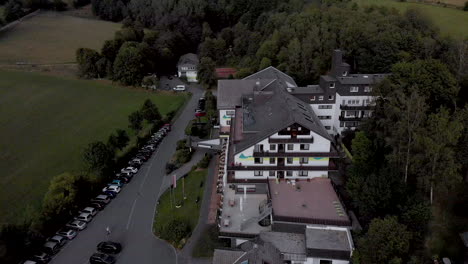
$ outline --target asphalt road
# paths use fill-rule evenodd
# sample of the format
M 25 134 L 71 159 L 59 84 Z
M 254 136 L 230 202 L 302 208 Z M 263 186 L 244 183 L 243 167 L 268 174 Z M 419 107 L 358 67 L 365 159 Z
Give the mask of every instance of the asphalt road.
M 165 177 L 165 165 L 175 151 L 176 142 L 184 137 L 184 130 L 187 124 L 194 116 L 194 110 L 203 91 L 198 86 L 190 85 L 189 90 L 193 95 L 173 125 L 172 130 L 165 138 L 151 158 L 134 177 L 132 181 L 124 187 L 119 195 L 102 211 L 97 215 L 84 231 L 80 232 L 77 237 L 66 245 L 54 258 L 51 263 L 56 264 L 81 264 L 88 263 L 89 257 L 96 251 L 96 247 L 99 242 L 109 240 L 120 242 L 123 246 L 123 250 L 117 257 L 117 263 L 136 263 L 140 264 L 153 263 L 169 264 L 178 263 L 175 248 L 153 235 L 152 226 L 157 201 L 170 181 L 170 177 Z M 107 237 L 106 226 L 110 226 L 111 234 Z

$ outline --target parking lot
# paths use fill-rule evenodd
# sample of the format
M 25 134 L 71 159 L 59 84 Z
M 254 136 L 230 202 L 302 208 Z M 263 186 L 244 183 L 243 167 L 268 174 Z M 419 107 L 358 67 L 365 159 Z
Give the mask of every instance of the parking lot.
M 109 203 L 103 202 L 106 207 L 91 219 L 84 230 L 78 232 L 77 236 L 70 241 L 54 256 L 51 263 L 88 263 L 90 258 L 97 250 L 97 246 L 100 242 L 109 240 L 121 243 L 122 251 L 116 255 L 117 263 L 177 263 L 175 251 L 170 245 L 154 236 L 152 232 L 152 223 L 158 198 L 163 191 L 166 181 L 171 181 L 165 176 L 165 165 L 175 151 L 175 145 L 178 140 L 184 138 L 184 129 L 186 125 L 193 117 L 193 111 L 196 107 L 202 91 L 195 85 L 188 90 L 194 94 L 177 120 L 172 126 L 172 130 L 155 149 L 153 154 L 141 167 L 128 183 L 122 183 L 121 189 Z M 180 80 L 170 80 L 175 84 Z M 125 179 L 125 175 L 116 178 Z M 151 147 L 146 148 L 151 151 Z M 123 171 L 132 171 L 128 169 Z

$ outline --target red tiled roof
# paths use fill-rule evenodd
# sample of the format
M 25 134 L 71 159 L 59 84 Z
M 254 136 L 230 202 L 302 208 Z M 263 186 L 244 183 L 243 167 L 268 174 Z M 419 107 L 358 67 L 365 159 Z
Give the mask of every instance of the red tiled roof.
M 236 69 L 232 68 L 216 68 L 215 70 L 217 78 L 227 78 L 231 75 L 233 75 L 233 77 L 236 73 L 237 72 Z
M 282 219 L 286 221 L 304 220 L 313 223 L 333 223 L 341 225 L 349 225 L 349 219 L 329 179 L 327 178 L 314 178 L 309 181 L 300 181 L 296 182 L 295 186 L 284 181 L 278 183 L 270 180 L 269 185 L 272 203 L 274 218 Z

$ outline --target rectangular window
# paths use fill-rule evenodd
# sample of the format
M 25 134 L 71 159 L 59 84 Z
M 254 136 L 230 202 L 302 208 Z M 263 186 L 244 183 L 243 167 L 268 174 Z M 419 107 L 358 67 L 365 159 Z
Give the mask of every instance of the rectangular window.
M 319 96 L 319 100 L 322 101 L 323 101 L 324 97 L 325 96 Z
M 230 110 L 226 111 L 226 116 L 230 116 L 231 117 L 235 115 L 235 111 L 233 110 Z
M 331 126 L 324 126 L 326 130 L 330 130 L 331 128 Z
M 335 88 L 335 83 L 330 83 L 329 86 L 329 88 Z
M 263 144 L 258 144 L 254 146 L 254 151 L 257 152 L 263 152 Z
M 287 164 L 292 164 L 293 162 L 293 158 L 292 157 L 288 157 L 287 160 Z
M 298 175 L 301 176 L 308 176 L 308 171 L 299 171 Z
M 359 91 L 359 87 L 357 86 L 351 86 L 350 88 L 350 92 L 358 92 Z
M 319 264 L 332 264 L 332 260 L 320 260 Z
M 366 106 L 370 104 L 370 100 L 369 99 L 365 99 L 364 101 L 363 99 L 363 105 Z
M 372 87 L 368 86 L 365 86 L 364 88 L 364 92 L 372 92 Z
M 286 171 L 286 176 L 293 176 L 293 171 Z
M 263 158 L 255 158 L 254 161 L 255 164 L 263 164 Z
M 340 122 L 340 127 L 344 127 L 344 122 Z
M 327 119 L 331 119 L 331 116 L 318 116 L 318 118 L 322 120 Z
M 254 176 L 263 176 L 263 171 L 254 171 Z
M 309 158 L 307 157 L 301 157 L 300 160 L 300 164 L 308 164 L 309 160 Z
M 271 151 L 275 151 L 276 149 L 276 145 L 274 144 L 270 144 L 269 150 Z
M 313 101 L 315 101 L 315 96 L 311 96 L 310 100 Z
M 320 105 L 319 104 L 318 109 L 332 109 L 332 106 L 334 105 Z
M 273 177 L 277 175 L 276 174 L 275 171 L 269 171 L 269 176 Z
M 330 100 L 334 100 L 334 96 L 333 95 L 329 95 L 328 99 Z
M 292 144 L 287 144 L 287 149 L 290 150 L 294 150 L 294 145 Z
M 226 123 L 229 127 L 231 124 L 231 120 L 227 120 Z
M 300 144 L 300 150 L 309 150 L 310 148 L 310 144 Z
M 269 158 L 269 163 L 271 164 L 275 164 L 275 158 Z

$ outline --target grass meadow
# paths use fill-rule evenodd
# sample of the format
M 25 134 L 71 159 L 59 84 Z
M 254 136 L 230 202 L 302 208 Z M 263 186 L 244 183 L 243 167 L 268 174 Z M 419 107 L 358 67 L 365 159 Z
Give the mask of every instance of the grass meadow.
M 20 62 L 42 64 L 67 63 L 71 63 L 75 62 L 75 53 L 77 48 L 84 47 L 100 50 L 104 41 L 113 38 L 115 32 L 120 28 L 120 24 L 93 19 L 89 19 L 66 15 L 55 12 L 41 12 L 40 14 L 24 21 L 8 31 L 0 32 L 0 64 L 13 64 Z
M 417 8 L 430 17 L 433 22 L 440 30 L 442 34 L 458 39 L 468 38 L 468 12 L 458 9 L 439 6 L 421 3 L 407 2 L 401 2 L 394 0 L 352 0 L 361 6 L 368 5 L 378 5 L 392 7 L 402 12 L 410 8 Z M 448 0 L 445 2 L 457 2 L 457 0 Z
M 66 171 L 76 172 L 82 169 L 82 151 L 88 143 L 97 140 L 107 140 L 108 135 L 119 128 L 128 130 L 130 136 L 134 136 L 128 128 L 128 114 L 140 108 L 148 97 L 156 104 L 163 115 L 182 106 L 188 96 L 181 94 L 176 95 L 171 92 L 152 92 L 93 81 L 78 80 L 32 73 L 0 70 L 0 192 L 0 223 L 16 223 L 32 213 L 36 212 L 47 189 L 51 178 Z

